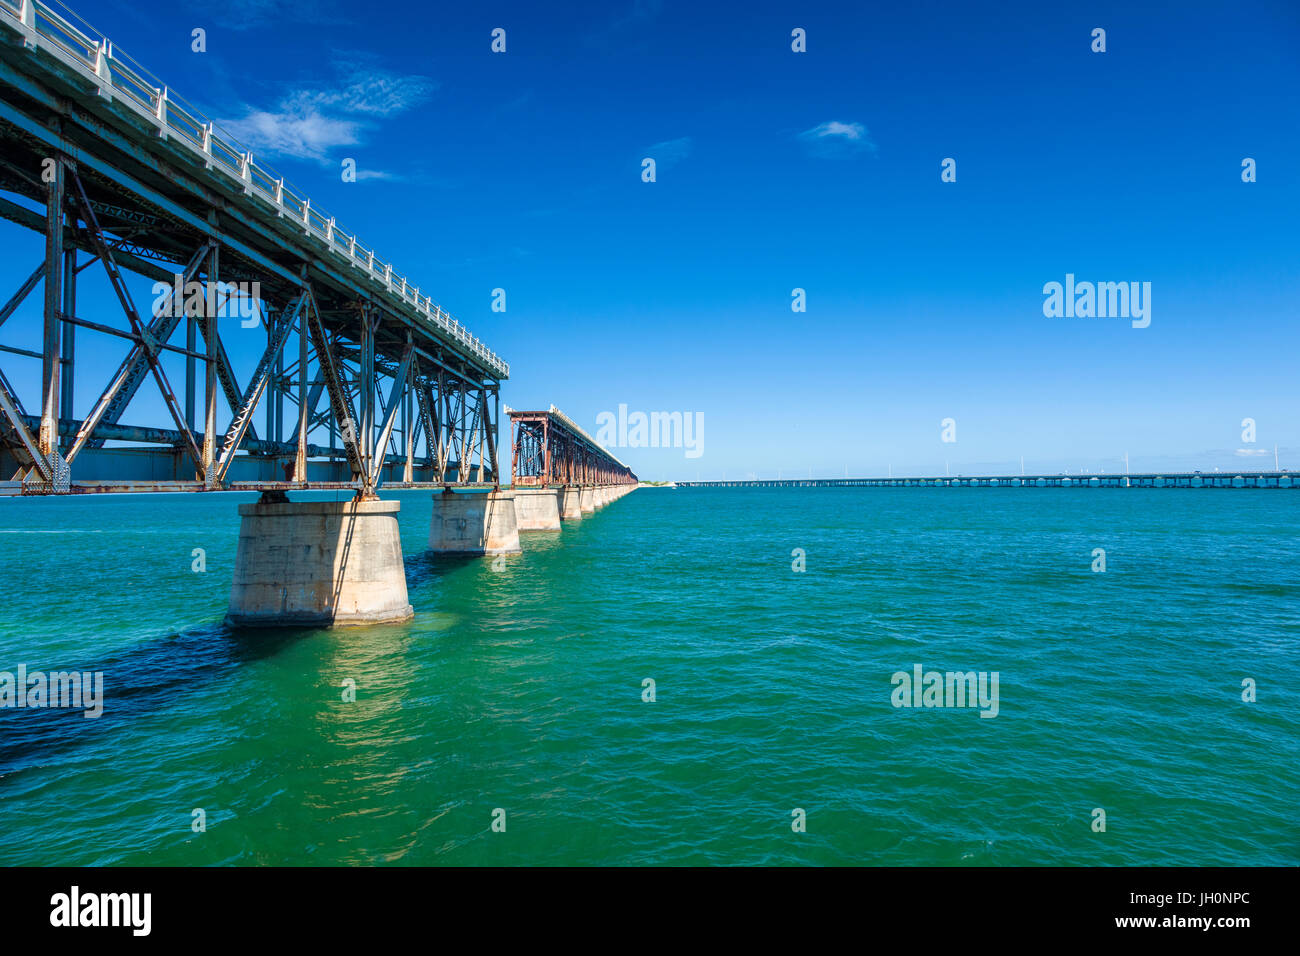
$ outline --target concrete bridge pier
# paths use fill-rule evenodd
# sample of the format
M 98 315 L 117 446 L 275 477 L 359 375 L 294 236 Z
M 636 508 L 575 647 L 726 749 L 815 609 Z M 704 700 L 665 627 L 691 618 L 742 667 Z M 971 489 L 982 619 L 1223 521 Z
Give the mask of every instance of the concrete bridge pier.
M 453 492 L 449 490 L 434 494 L 429 544 L 434 553 L 478 555 L 521 553 L 515 503 L 515 493 L 502 491 Z
M 519 531 L 561 530 L 561 517 L 559 497 L 563 492 L 553 488 L 518 487 L 513 490 L 517 527 Z
M 581 510 L 584 515 L 592 513 L 596 510 L 595 499 L 595 489 L 591 486 L 580 486 L 580 504 Z
M 566 485 L 558 490 L 560 516 L 563 521 L 582 519 L 581 494 L 581 487 L 574 485 Z
M 401 505 L 396 501 L 292 502 L 266 494 L 256 503 L 239 505 L 241 524 L 226 623 L 238 627 L 359 625 L 406 621 L 414 615 L 408 596 L 397 517 Z

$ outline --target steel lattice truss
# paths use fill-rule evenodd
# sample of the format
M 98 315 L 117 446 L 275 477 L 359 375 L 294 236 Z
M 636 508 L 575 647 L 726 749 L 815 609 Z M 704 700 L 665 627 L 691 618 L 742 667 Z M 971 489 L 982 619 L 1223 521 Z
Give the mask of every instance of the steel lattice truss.
M 254 161 L 250 153 L 238 153 L 193 111 L 99 37 L 34 0 L 0 0 L 0 217 L 45 234 L 45 257 L 0 308 L 0 329 L 39 285 L 43 287 L 43 335 L 36 348 L 0 344 L 0 359 L 41 361 L 41 391 L 29 412 L 0 364 L 0 493 L 245 489 L 354 488 L 365 498 L 379 487 L 498 483 L 497 434 L 500 384 L 509 368 L 417 289 Z M 76 355 L 78 329 L 121 341 L 125 354 L 108 381 L 92 381 Z M 104 270 L 121 311 L 112 322 L 93 321 L 77 310 L 78 276 L 87 269 Z M 259 336 L 260 360 L 242 382 L 226 349 L 232 336 Z M 165 427 L 125 424 L 139 394 L 160 395 L 170 421 Z M 142 313 L 124 275 L 141 275 L 170 289 Z M 89 387 L 96 399 L 81 418 L 74 416 L 76 396 Z M 184 372 L 179 393 L 166 373 L 183 358 Z M 259 322 L 235 321 L 251 313 Z
M 603 448 L 575 423 L 553 406 L 547 411 L 522 411 L 508 409 L 512 431 L 512 485 L 524 487 L 548 487 L 566 485 L 603 485 L 636 483 L 637 477 L 628 467 Z

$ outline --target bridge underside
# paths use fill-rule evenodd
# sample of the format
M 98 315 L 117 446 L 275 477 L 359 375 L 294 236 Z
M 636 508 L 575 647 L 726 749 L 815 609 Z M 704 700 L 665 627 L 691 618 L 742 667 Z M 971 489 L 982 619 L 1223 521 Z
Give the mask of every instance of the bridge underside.
M 222 153 L 221 140 L 163 88 L 143 85 L 103 42 L 99 50 L 17 29 L 0 8 L 0 217 L 43 235 L 44 250 L 33 243 L 31 275 L 15 290 L 0 290 L 0 329 L 40 288 L 41 330 L 26 342 L 0 342 L 0 495 L 124 491 L 354 488 L 362 499 L 383 487 L 495 486 L 499 480 L 496 443 L 500 383 L 509 368 L 403 278 L 253 162 L 251 155 Z M 105 273 L 116 305 L 107 315 L 90 315 L 78 305 L 78 277 L 88 269 Z M 13 384 L 15 362 L 39 363 L 40 393 L 23 398 Z M 115 350 L 122 359 L 110 376 L 87 368 L 86 349 L 96 356 Z M 127 272 L 154 282 L 151 308 L 137 306 Z M 130 421 L 148 403 L 164 424 Z

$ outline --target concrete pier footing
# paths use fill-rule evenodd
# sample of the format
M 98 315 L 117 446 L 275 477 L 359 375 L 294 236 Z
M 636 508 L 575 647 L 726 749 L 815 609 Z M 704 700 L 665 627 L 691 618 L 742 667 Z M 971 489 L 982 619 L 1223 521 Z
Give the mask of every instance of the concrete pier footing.
M 565 521 L 578 519 L 582 518 L 581 497 L 581 487 L 574 485 L 569 485 L 561 488 L 557 492 L 561 519 Z
M 512 489 L 514 500 L 517 527 L 519 531 L 561 530 L 561 517 L 559 503 L 560 492 L 553 488 L 541 488 L 519 487 Z
M 261 502 L 238 506 L 241 522 L 227 620 L 231 626 L 354 625 L 407 621 L 414 615 L 409 602 L 397 518 L 399 502 L 372 500 L 340 502 Z
M 521 552 L 514 493 L 497 491 L 493 492 L 443 492 L 434 494 L 429 546 L 436 553 L 491 555 Z
M 240 505 L 241 526 L 226 623 L 242 627 L 359 625 L 403 621 L 411 618 L 397 517 L 399 502 L 372 500 L 339 502 L 260 502 Z M 429 546 L 436 553 L 491 555 L 521 552 L 519 531 L 560 530 L 562 521 L 581 519 L 633 490 L 636 486 L 567 486 L 552 488 L 518 488 L 508 492 L 446 492 L 434 494 Z

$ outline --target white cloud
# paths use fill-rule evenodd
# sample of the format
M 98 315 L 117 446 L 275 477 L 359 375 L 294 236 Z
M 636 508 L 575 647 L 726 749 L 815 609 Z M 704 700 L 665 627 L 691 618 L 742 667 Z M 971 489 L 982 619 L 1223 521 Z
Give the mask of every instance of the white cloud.
M 693 140 L 688 136 L 661 142 L 652 145 L 645 151 L 644 155 L 654 159 L 657 168 L 666 168 L 686 158 L 691 152 L 693 148 Z
M 805 136 L 825 137 L 830 136 L 841 136 L 853 141 L 862 140 L 866 134 L 865 128 L 860 123 L 843 123 L 836 121 L 829 121 L 805 132 Z
M 279 26 L 289 23 L 310 23 L 316 26 L 343 26 L 349 22 L 334 0 L 197 0 L 197 8 L 223 28 L 240 31 Z
M 278 111 L 251 110 L 242 119 L 221 121 L 219 125 L 244 146 L 256 153 L 262 152 L 283 156 L 324 161 L 331 150 L 337 147 L 354 145 L 360 142 L 358 124 L 344 119 L 327 117 L 308 104 L 286 104 Z
M 1254 449 L 1240 448 L 1235 451 L 1236 455 L 1241 457 L 1264 456 L 1271 454 L 1271 449 Z
M 437 88 L 437 82 L 420 75 L 402 76 L 368 66 L 363 61 L 335 62 L 335 70 L 341 76 L 338 84 L 296 89 L 283 97 L 273 110 L 247 108 L 241 117 L 219 121 L 218 125 L 252 152 L 325 162 L 335 148 L 358 145 L 376 119 L 390 117 L 422 104 Z M 372 171 L 362 178 L 389 178 L 388 174 Z
M 427 100 L 437 88 L 436 82 L 424 76 L 404 76 L 353 67 L 350 78 L 342 88 L 301 91 L 297 95 L 321 107 L 336 108 L 342 111 L 384 117 L 403 112 Z
M 861 123 L 853 122 L 848 123 L 832 120 L 800 133 L 798 137 L 811 151 L 820 155 L 843 155 L 849 153 L 863 151 L 875 152 L 877 148 L 866 129 Z
M 659 16 L 663 9 L 663 0 L 632 0 L 631 5 L 588 36 L 588 42 L 597 43 L 603 46 L 620 34 L 638 29 Z

